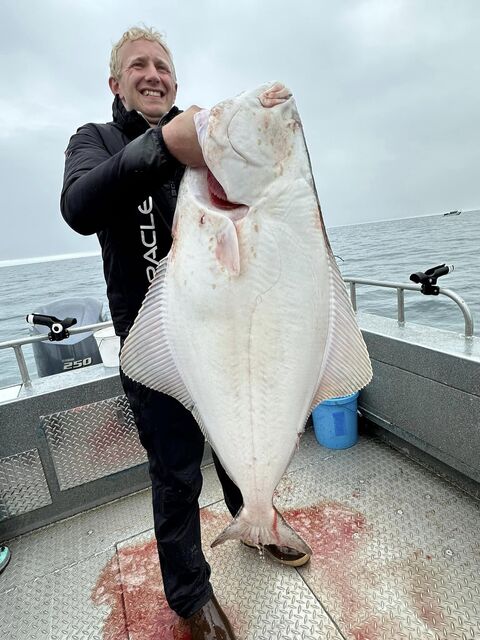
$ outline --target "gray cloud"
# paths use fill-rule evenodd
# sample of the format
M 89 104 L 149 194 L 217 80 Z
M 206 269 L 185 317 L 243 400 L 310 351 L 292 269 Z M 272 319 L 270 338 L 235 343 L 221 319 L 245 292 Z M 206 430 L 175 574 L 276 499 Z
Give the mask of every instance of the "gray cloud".
M 178 105 L 185 108 L 193 103 L 208 107 L 222 99 L 267 80 L 281 79 L 293 89 L 302 118 L 327 226 L 433 213 L 458 208 L 479 208 L 480 182 L 477 177 L 480 155 L 479 99 L 480 43 L 480 4 L 475 0 L 353 0 L 320 1 L 248 0 L 231 3 L 209 0 L 164 4 L 142 0 L 135 2 L 45 0 L 41 3 L 6 0 L 2 5 L 3 34 L 0 43 L 0 57 L 3 71 L 0 95 L 0 260 L 97 249 L 96 239 L 77 236 L 61 219 L 58 202 L 63 170 L 63 152 L 71 134 L 84 122 L 109 120 L 111 97 L 107 86 L 110 46 L 129 25 L 144 22 L 163 30 L 174 53 L 179 83 Z

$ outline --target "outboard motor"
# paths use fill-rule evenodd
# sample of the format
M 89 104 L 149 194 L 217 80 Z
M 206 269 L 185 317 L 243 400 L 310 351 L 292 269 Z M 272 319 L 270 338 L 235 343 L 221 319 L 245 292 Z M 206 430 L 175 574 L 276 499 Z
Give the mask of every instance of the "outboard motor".
M 73 298 L 57 300 L 37 308 L 34 314 L 27 315 L 27 321 L 32 325 L 30 331 L 32 335 L 50 335 L 50 341 L 35 342 L 32 345 L 39 378 L 67 371 L 101 363 L 102 359 L 94 336 L 91 331 L 68 337 L 68 328 L 74 324 L 81 326 L 102 322 L 102 304 L 99 300 L 92 298 Z

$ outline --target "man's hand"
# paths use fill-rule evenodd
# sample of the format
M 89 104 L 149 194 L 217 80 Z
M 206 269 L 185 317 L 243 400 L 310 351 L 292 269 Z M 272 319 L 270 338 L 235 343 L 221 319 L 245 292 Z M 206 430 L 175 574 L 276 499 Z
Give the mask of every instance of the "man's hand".
M 264 107 L 270 108 L 279 104 L 281 104 L 290 98 L 292 94 L 289 89 L 282 84 L 277 81 L 273 86 L 259 96 L 259 100 Z
M 195 167 L 205 166 L 205 162 L 198 139 L 196 129 L 194 122 L 194 115 L 201 110 L 198 106 L 192 106 L 162 127 L 162 132 L 164 141 L 170 153 L 180 162 L 185 165 Z

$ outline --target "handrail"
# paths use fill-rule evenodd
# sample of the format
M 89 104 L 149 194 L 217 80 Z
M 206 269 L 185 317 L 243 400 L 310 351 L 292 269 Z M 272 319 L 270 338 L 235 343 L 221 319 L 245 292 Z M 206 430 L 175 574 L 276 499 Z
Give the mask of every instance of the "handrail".
M 18 367 L 22 378 L 22 382 L 27 389 L 31 388 L 32 384 L 28 369 L 22 349 L 23 346 L 37 342 L 45 341 L 49 341 L 48 334 L 43 335 L 29 336 L 27 337 L 0 343 L 0 350 L 9 348 L 13 348 L 16 358 Z M 101 329 L 113 326 L 112 320 L 78 327 L 73 327 L 68 330 L 70 335 L 73 335 Z
M 387 281 L 381 281 L 352 277 L 343 277 L 344 281 L 350 284 L 350 296 L 352 304 L 354 310 L 357 311 L 356 288 L 357 284 L 367 285 L 397 289 L 397 318 L 400 325 L 405 323 L 404 290 L 421 291 L 421 285 L 417 284 L 391 282 Z M 464 317 L 465 329 L 464 334 L 465 338 L 472 338 L 474 331 L 474 322 L 472 314 L 468 306 L 462 298 L 452 290 L 445 288 L 439 288 L 439 293 L 452 299 L 460 308 Z
M 0 349 L 13 348 L 16 346 L 23 346 L 27 344 L 44 341 L 48 341 L 48 334 L 44 334 L 42 335 L 31 336 L 14 340 L 2 342 L 0 344 Z M 95 331 L 102 328 L 106 328 L 113 325 L 112 320 L 99 323 L 76 327 L 72 327 L 68 329 L 70 335 L 73 335 L 90 331 Z
M 416 284 L 381 281 L 352 277 L 344 277 L 343 280 L 350 285 L 350 296 L 353 308 L 357 312 L 356 288 L 357 284 L 397 289 L 397 318 L 400 325 L 405 323 L 404 290 L 421 291 L 421 285 Z M 32 384 L 22 349 L 25 345 L 48 340 L 48 335 L 44 334 L 8 341 L 0 343 L 0 350 L 10 348 L 14 350 L 23 385 L 27 388 L 31 388 Z M 464 338 L 473 338 L 474 323 L 472 314 L 468 306 L 460 296 L 449 289 L 439 288 L 439 293 L 452 299 L 460 308 L 464 317 L 465 327 Z M 70 335 L 93 331 L 112 326 L 112 320 L 79 327 L 72 327 L 68 330 Z

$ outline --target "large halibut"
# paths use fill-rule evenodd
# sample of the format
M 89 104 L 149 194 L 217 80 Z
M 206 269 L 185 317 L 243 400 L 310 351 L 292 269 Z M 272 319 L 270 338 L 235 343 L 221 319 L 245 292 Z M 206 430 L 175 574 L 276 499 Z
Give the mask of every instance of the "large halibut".
M 213 544 L 232 539 L 290 547 L 309 553 L 309 547 L 283 519 L 273 505 L 273 493 L 292 456 L 311 410 L 324 399 L 350 394 L 368 384 L 372 374 L 369 356 L 327 237 L 316 192 L 301 122 L 293 97 L 280 100 L 269 100 L 269 84 L 222 102 L 196 116 L 198 135 L 208 169 L 187 168 L 181 184 L 176 208 L 172 249 L 160 265 L 121 353 L 121 367 L 127 376 L 149 387 L 178 398 L 193 413 L 228 474 L 241 490 L 245 506 Z

